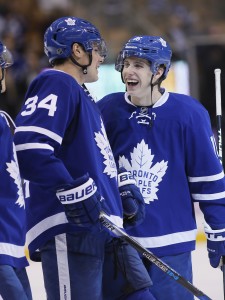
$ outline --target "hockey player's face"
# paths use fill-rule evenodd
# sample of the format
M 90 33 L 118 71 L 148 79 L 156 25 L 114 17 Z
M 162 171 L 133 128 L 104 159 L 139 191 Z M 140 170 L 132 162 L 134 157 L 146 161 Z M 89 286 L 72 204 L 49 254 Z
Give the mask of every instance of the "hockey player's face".
M 4 93 L 6 90 L 6 85 L 5 80 L 6 70 L 1 68 L 0 66 L 0 93 Z
M 146 92 L 148 93 L 151 87 L 150 86 L 150 79 L 152 75 L 152 73 L 150 69 L 150 66 L 147 60 L 136 57 L 129 57 L 124 60 L 124 62 L 122 74 L 123 79 L 126 85 L 126 89 L 129 94 L 137 96 Z
M 92 62 L 90 66 L 88 67 L 88 71 L 86 76 L 85 77 L 85 82 L 94 82 L 98 80 L 98 70 L 99 66 L 103 63 L 104 59 L 104 57 L 102 56 L 100 56 L 100 54 L 97 47 L 92 49 Z

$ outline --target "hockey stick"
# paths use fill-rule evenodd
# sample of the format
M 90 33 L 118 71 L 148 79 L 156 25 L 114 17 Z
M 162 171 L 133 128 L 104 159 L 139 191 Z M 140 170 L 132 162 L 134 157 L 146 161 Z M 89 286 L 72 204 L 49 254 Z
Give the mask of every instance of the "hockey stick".
M 214 70 L 215 78 L 215 82 L 216 100 L 216 114 L 217 128 L 218 146 L 218 152 L 219 158 L 222 165 L 222 115 L 221 96 L 221 69 L 216 69 Z
M 215 77 L 215 81 L 216 101 L 216 115 L 217 127 L 218 147 L 218 155 L 221 162 L 221 164 L 223 164 L 222 147 L 222 114 L 221 95 L 221 69 L 216 69 L 214 71 Z M 222 264 L 221 268 L 223 273 L 223 282 L 224 300 L 225 298 L 225 258 L 223 255 L 222 260 Z
M 134 248 L 147 259 L 154 264 L 170 277 L 170 278 L 174 280 L 180 284 L 188 290 L 199 299 L 206 300 L 213 300 L 210 298 L 201 291 L 192 285 L 192 284 L 166 264 L 152 253 L 148 250 L 145 248 L 123 230 L 110 221 L 107 214 L 103 212 L 101 212 L 100 216 L 100 220 L 104 227 L 105 227 L 112 232 L 118 237 L 119 237 L 124 240 Z

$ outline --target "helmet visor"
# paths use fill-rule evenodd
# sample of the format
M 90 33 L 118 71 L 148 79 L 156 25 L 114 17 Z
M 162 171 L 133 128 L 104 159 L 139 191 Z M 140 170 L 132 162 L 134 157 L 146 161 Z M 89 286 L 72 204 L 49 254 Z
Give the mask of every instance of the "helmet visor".
M 105 58 L 107 54 L 107 49 L 105 41 L 102 39 L 100 40 L 95 40 L 90 42 L 90 47 L 91 45 L 92 50 L 97 50 L 97 52 L 98 52 L 100 56 Z
M 124 64 L 124 62 L 125 58 L 130 57 L 138 57 L 149 61 L 150 64 L 150 62 L 148 58 L 147 58 L 145 53 L 141 53 L 140 50 L 135 47 L 137 49 L 133 49 L 125 50 L 121 51 L 118 56 L 115 63 L 115 69 L 120 72 L 122 71 Z
M 0 56 L 0 64 L 1 68 L 5 69 L 6 68 L 10 67 L 13 63 L 13 58 L 11 53 L 4 45 L 3 50 Z

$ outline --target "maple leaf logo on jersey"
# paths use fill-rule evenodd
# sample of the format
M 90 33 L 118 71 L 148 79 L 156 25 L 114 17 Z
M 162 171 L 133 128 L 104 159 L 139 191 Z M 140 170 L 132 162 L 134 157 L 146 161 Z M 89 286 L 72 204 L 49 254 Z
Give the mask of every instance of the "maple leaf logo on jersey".
M 151 149 L 149 149 L 147 144 L 142 139 L 141 143 L 138 143 L 136 149 L 135 146 L 132 153 L 131 151 L 131 164 L 125 156 L 119 156 L 119 165 L 132 173 L 141 191 L 145 201 L 148 205 L 151 201 L 158 200 L 157 193 L 159 184 L 162 180 L 165 174 L 168 167 L 168 163 L 163 160 L 153 165 L 153 160 L 154 156 L 151 152 Z
M 22 188 L 21 179 L 20 175 L 17 161 L 15 148 L 13 144 L 13 152 L 14 160 L 11 160 L 11 162 L 6 163 L 7 167 L 7 169 L 6 169 L 10 175 L 14 180 L 14 181 L 17 186 L 18 192 L 17 190 L 18 197 L 15 203 L 19 205 L 19 207 L 24 207 L 25 209 L 25 203 Z
M 99 147 L 104 158 L 104 163 L 106 166 L 103 172 L 110 176 L 110 178 L 117 177 L 117 171 L 115 161 L 112 152 L 106 133 L 102 120 L 101 121 L 101 131 L 100 131 L 97 133 L 95 133 L 95 141 L 97 142 L 97 146 Z

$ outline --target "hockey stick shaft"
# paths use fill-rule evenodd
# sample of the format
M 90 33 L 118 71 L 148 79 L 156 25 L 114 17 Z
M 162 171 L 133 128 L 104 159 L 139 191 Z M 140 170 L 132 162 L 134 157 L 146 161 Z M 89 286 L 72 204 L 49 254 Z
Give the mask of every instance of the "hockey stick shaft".
M 152 253 L 148 250 L 145 248 L 123 230 L 109 220 L 108 215 L 103 212 L 101 212 L 100 216 L 100 220 L 104 227 L 105 227 L 112 232 L 118 237 L 119 237 L 124 240 L 139 252 L 144 257 L 154 264 L 165 273 L 178 283 L 180 284 L 188 290 L 199 299 L 206 300 L 213 300 L 210 298 L 205 294 L 194 286 L 192 284 L 166 264 Z
M 218 148 L 218 155 L 222 165 L 223 163 L 222 143 L 222 113 L 221 94 L 221 69 L 216 69 L 214 71 L 215 77 L 215 81 L 216 101 L 216 114 L 217 128 Z M 223 281 L 224 300 L 225 300 L 225 258 L 223 255 L 222 259 L 222 263 Z
M 215 82 L 216 100 L 216 112 L 217 128 L 218 146 L 218 154 L 221 162 L 222 164 L 222 114 L 221 95 L 221 71 L 220 69 L 216 69 L 214 70 L 215 78 Z

